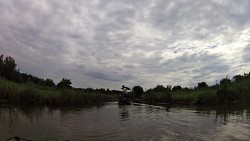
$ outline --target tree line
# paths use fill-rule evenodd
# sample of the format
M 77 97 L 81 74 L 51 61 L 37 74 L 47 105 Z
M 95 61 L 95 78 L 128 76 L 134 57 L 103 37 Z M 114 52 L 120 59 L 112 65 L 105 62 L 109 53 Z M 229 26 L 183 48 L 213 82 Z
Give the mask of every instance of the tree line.
M 20 72 L 20 69 L 17 69 L 17 65 L 15 61 L 11 56 L 7 56 L 1 55 L 0 58 L 0 77 L 8 80 L 13 81 L 17 83 L 32 83 L 37 85 L 44 86 L 59 88 L 59 89 L 64 88 L 73 89 L 77 91 L 84 91 L 90 93 L 99 93 L 110 94 L 119 93 L 120 91 L 106 89 L 102 88 L 98 89 L 88 88 L 75 88 L 71 86 L 72 84 L 71 80 L 66 78 L 62 78 L 60 82 L 57 84 L 55 84 L 53 80 L 49 78 L 44 79 L 30 74 Z
M 77 91 L 84 91 L 90 93 L 96 93 L 115 94 L 119 94 L 121 91 L 105 89 L 103 88 L 98 89 L 88 88 L 75 88 L 71 86 L 72 83 L 70 79 L 64 78 L 62 78 L 60 82 L 57 84 L 54 83 L 52 79 L 48 78 L 45 79 L 25 73 L 21 73 L 20 71 L 21 70 L 16 68 L 17 66 L 14 59 L 10 56 L 3 57 L 5 56 L 1 54 L 0 59 L 0 77 L 5 79 L 19 83 L 25 83 L 29 82 L 33 83 L 37 85 L 60 88 L 66 88 L 73 89 Z M 144 93 L 148 93 L 161 92 L 167 93 L 177 91 L 190 91 L 208 88 L 216 89 L 223 86 L 229 85 L 232 83 L 237 83 L 246 80 L 250 80 L 250 72 L 248 73 L 244 73 L 244 75 L 236 75 L 231 79 L 227 78 L 227 77 L 220 80 L 219 84 L 216 84 L 212 86 L 208 86 L 206 82 L 199 82 L 196 86 L 191 88 L 185 87 L 183 87 L 179 85 L 174 86 L 168 85 L 166 87 L 162 85 L 157 85 L 156 87 L 148 89 L 149 90 L 144 91 L 143 87 L 139 86 L 135 86 L 132 88 L 132 92 L 133 96 L 137 98 L 141 97 Z
M 132 88 L 132 92 L 135 98 L 139 98 L 144 94 L 151 93 L 155 93 L 159 92 L 168 93 L 176 91 L 185 91 L 187 92 L 197 90 L 205 89 L 209 88 L 213 89 L 217 89 L 221 87 L 223 88 L 229 86 L 230 84 L 237 83 L 247 80 L 250 81 L 250 71 L 249 73 L 245 73 L 242 75 L 236 75 L 231 79 L 230 79 L 227 77 L 220 80 L 219 83 L 214 84 L 216 85 L 208 86 L 209 85 L 205 82 L 200 82 L 196 85 L 198 86 L 187 88 L 189 87 L 183 87 L 179 85 L 174 86 L 168 85 L 166 87 L 162 85 L 159 84 L 153 88 L 151 88 L 145 91 L 144 90 L 142 86 L 135 86 Z
M 67 79 L 63 78 L 57 85 L 53 82 L 53 80 L 48 78 L 46 79 L 40 78 L 36 76 L 30 75 L 32 74 L 22 73 L 21 74 L 20 69 L 17 69 L 17 64 L 16 64 L 14 59 L 10 56 L 3 57 L 5 56 L 1 54 L 0 59 L 0 77 L 4 78 L 5 79 L 19 83 L 25 83 L 30 82 L 35 84 L 38 85 L 53 87 L 63 88 L 64 87 L 70 88 L 71 83 L 69 79 Z

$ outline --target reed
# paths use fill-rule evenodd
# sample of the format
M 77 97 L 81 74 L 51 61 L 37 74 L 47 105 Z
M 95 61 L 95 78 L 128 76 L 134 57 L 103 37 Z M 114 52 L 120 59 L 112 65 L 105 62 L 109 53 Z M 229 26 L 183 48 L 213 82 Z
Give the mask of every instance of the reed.
M 143 95 L 142 96 L 142 101 L 146 102 L 147 103 L 170 103 L 172 99 L 170 93 L 166 91 L 164 92 L 148 92 Z
M 30 83 L 23 84 L 17 83 L 10 81 L 1 79 L 0 82 L 0 98 L 8 101 L 11 103 L 25 104 L 32 105 L 41 105 L 56 106 L 75 105 L 79 106 L 83 105 L 100 104 L 104 103 L 105 102 L 114 101 L 117 99 L 117 95 L 114 95 L 90 93 L 83 91 L 76 91 L 73 89 L 58 89 L 50 87 L 42 86 L 40 86 Z

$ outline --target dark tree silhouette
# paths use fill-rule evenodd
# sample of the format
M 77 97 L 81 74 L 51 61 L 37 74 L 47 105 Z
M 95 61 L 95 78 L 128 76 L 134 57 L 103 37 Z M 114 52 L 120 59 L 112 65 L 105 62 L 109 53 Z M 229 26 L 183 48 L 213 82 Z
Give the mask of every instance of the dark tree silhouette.
M 244 76 L 239 75 L 235 75 L 233 78 L 233 81 L 238 82 L 244 79 Z
M 132 91 L 136 98 L 140 98 L 144 92 L 143 88 L 140 86 L 134 86 L 132 89 Z
M 163 92 L 167 89 L 162 85 L 158 85 L 152 90 L 159 92 Z
M 205 83 L 207 82 L 202 82 L 198 83 L 197 89 L 198 88 L 207 88 L 209 86 Z
M 71 88 L 71 84 L 72 84 L 70 80 L 70 79 L 63 78 L 57 85 L 57 88 Z
M 182 87 L 178 85 L 179 86 L 174 86 L 172 89 L 173 91 L 182 90 Z
M 231 80 L 227 78 L 223 78 L 225 79 L 220 80 L 220 85 L 226 85 L 231 83 Z
M 46 86 L 55 87 L 55 84 L 52 79 L 48 79 L 48 77 L 44 82 L 45 87 Z
M 0 76 L 3 76 L 4 72 L 4 56 L 2 54 L 0 57 Z
M 19 82 L 21 81 L 21 77 L 18 75 L 20 75 L 19 70 L 16 69 L 16 65 L 17 66 L 14 59 L 12 57 L 8 56 L 4 58 L 4 55 L 1 55 L 0 58 L 0 76 L 4 78 L 12 81 Z

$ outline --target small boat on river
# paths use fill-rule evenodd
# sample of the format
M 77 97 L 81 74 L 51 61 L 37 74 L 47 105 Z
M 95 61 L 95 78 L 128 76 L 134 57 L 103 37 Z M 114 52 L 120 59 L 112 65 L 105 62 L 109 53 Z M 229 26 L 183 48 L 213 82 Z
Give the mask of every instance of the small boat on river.
M 120 95 L 118 103 L 120 105 L 130 105 L 131 103 L 131 102 L 128 96 L 122 95 Z

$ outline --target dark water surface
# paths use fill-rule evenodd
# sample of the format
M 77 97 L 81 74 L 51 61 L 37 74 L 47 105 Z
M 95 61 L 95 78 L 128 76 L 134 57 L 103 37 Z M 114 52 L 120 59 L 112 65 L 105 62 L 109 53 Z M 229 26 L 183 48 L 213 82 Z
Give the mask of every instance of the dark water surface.
M 6 105 L 0 105 L 0 140 L 4 141 L 13 136 L 18 136 L 36 141 L 58 141 L 65 140 L 76 141 L 80 140 L 101 141 L 115 141 L 119 140 L 124 141 L 154 141 L 191 140 L 250 140 L 250 104 L 235 104 L 228 106 L 229 105 L 195 107 L 185 106 L 173 106 L 169 107 L 163 106 L 155 106 L 143 104 L 141 105 L 119 106 L 115 103 L 109 103 L 101 107 L 81 108 L 63 108 L 59 109 L 43 108 L 17 107 Z

